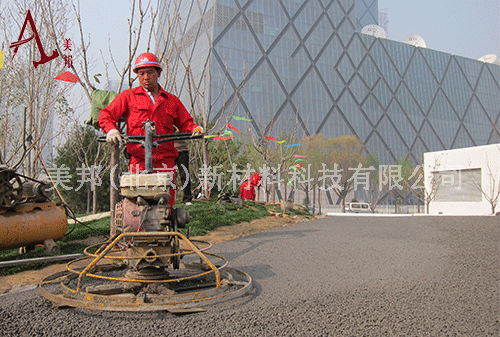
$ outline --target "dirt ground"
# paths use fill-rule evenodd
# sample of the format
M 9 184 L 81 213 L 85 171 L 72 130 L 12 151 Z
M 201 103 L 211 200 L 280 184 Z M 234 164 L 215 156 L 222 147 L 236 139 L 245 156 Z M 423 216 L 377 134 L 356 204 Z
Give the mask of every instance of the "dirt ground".
M 214 244 L 261 232 L 294 224 L 305 219 L 303 216 L 296 215 L 286 216 L 270 216 L 248 222 L 241 223 L 236 225 L 223 227 L 218 228 L 208 233 L 204 236 L 192 237 L 194 239 L 203 240 Z M 38 283 L 45 278 L 57 272 L 64 271 L 66 263 L 54 264 L 38 270 L 33 270 L 21 272 L 13 275 L 4 276 L 0 276 L 0 294 L 10 291 L 14 287 L 19 287 L 23 285 L 29 285 Z M 83 241 L 88 245 L 99 243 L 100 239 L 91 237 Z

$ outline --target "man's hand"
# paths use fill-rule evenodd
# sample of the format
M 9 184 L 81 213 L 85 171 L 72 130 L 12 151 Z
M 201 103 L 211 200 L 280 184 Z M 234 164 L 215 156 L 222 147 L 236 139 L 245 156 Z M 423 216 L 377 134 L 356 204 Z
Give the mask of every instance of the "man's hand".
M 120 133 L 117 129 L 113 129 L 109 131 L 106 136 L 106 140 L 108 143 L 115 144 L 121 143 L 123 140 Z
M 195 135 L 199 135 L 203 134 L 203 128 L 201 126 L 197 126 L 193 131 L 192 135 L 195 136 Z

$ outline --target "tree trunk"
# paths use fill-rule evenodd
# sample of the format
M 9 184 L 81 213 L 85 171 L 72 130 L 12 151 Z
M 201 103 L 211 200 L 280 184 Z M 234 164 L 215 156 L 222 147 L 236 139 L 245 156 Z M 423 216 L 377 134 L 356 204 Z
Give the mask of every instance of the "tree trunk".
M 110 223 L 112 229 L 113 227 L 115 215 L 115 207 L 119 199 L 119 194 L 118 190 L 120 170 L 119 165 L 119 149 L 118 145 L 111 145 L 111 159 L 110 163 L 111 167 L 111 173 L 110 178 L 111 182 L 110 187 Z
M 317 186 L 313 185 L 313 191 L 312 189 L 313 199 L 313 214 L 315 213 L 316 207 L 316 187 Z
M 40 145 L 33 149 L 33 153 L 34 153 L 31 165 L 31 171 L 29 176 L 31 177 L 35 177 L 37 170 L 38 172 L 37 165 L 37 161 L 39 156 L 41 156 L 41 152 L 39 151 L 38 150 Z
M 202 139 L 202 154 L 203 164 L 205 167 L 202 185 L 202 192 L 204 196 L 208 198 L 209 193 L 208 192 L 208 162 L 209 164 L 208 156 L 207 141 L 206 139 Z
M 86 206 L 86 210 L 85 212 L 86 214 L 90 213 L 90 209 L 91 193 L 91 187 L 89 186 L 87 186 L 87 195 Z
M 282 195 L 284 201 L 287 201 L 288 199 L 288 190 L 287 185 L 289 185 L 285 182 L 283 185 L 283 193 L 284 191 L 283 197 Z M 279 184 L 278 187 L 279 189 Z
M 96 214 L 97 212 L 97 192 L 96 179 L 93 179 L 92 182 L 92 214 Z
M 322 192 L 320 188 L 318 186 L 318 192 L 317 190 L 318 196 L 318 200 L 317 198 L 318 206 L 318 214 L 322 215 L 321 214 L 322 210 L 322 205 L 321 192 Z

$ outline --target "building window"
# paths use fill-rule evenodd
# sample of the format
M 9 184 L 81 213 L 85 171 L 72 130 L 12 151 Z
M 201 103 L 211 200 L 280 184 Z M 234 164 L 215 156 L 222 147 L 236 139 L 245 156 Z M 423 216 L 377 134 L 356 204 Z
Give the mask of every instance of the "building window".
M 481 183 L 481 168 L 476 168 L 474 169 L 451 170 L 431 172 L 436 176 L 437 191 L 436 192 L 435 202 L 482 202 Z

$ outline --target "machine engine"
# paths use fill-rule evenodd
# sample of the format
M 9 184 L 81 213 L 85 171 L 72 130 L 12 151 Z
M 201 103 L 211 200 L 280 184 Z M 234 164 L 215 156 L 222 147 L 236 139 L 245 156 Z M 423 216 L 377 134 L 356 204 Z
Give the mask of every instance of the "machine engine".
M 118 203 L 115 210 L 115 216 L 114 235 L 126 232 L 176 232 L 178 228 L 184 228 L 191 218 L 184 208 L 171 209 L 168 203 L 171 197 L 170 192 L 172 177 L 171 173 L 144 173 L 142 174 L 125 174 L 121 176 L 120 183 L 121 194 L 124 198 L 122 202 Z M 165 267 L 169 266 L 174 269 L 178 269 L 180 264 L 180 255 L 168 256 L 179 253 L 179 247 L 178 238 L 174 236 L 160 236 L 156 239 L 146 238 L 137 238 L 127 243 L 127 252 L 129 268 L 134 277 L 149 277 L 156 275 L 163 278 L 166 274 Z

